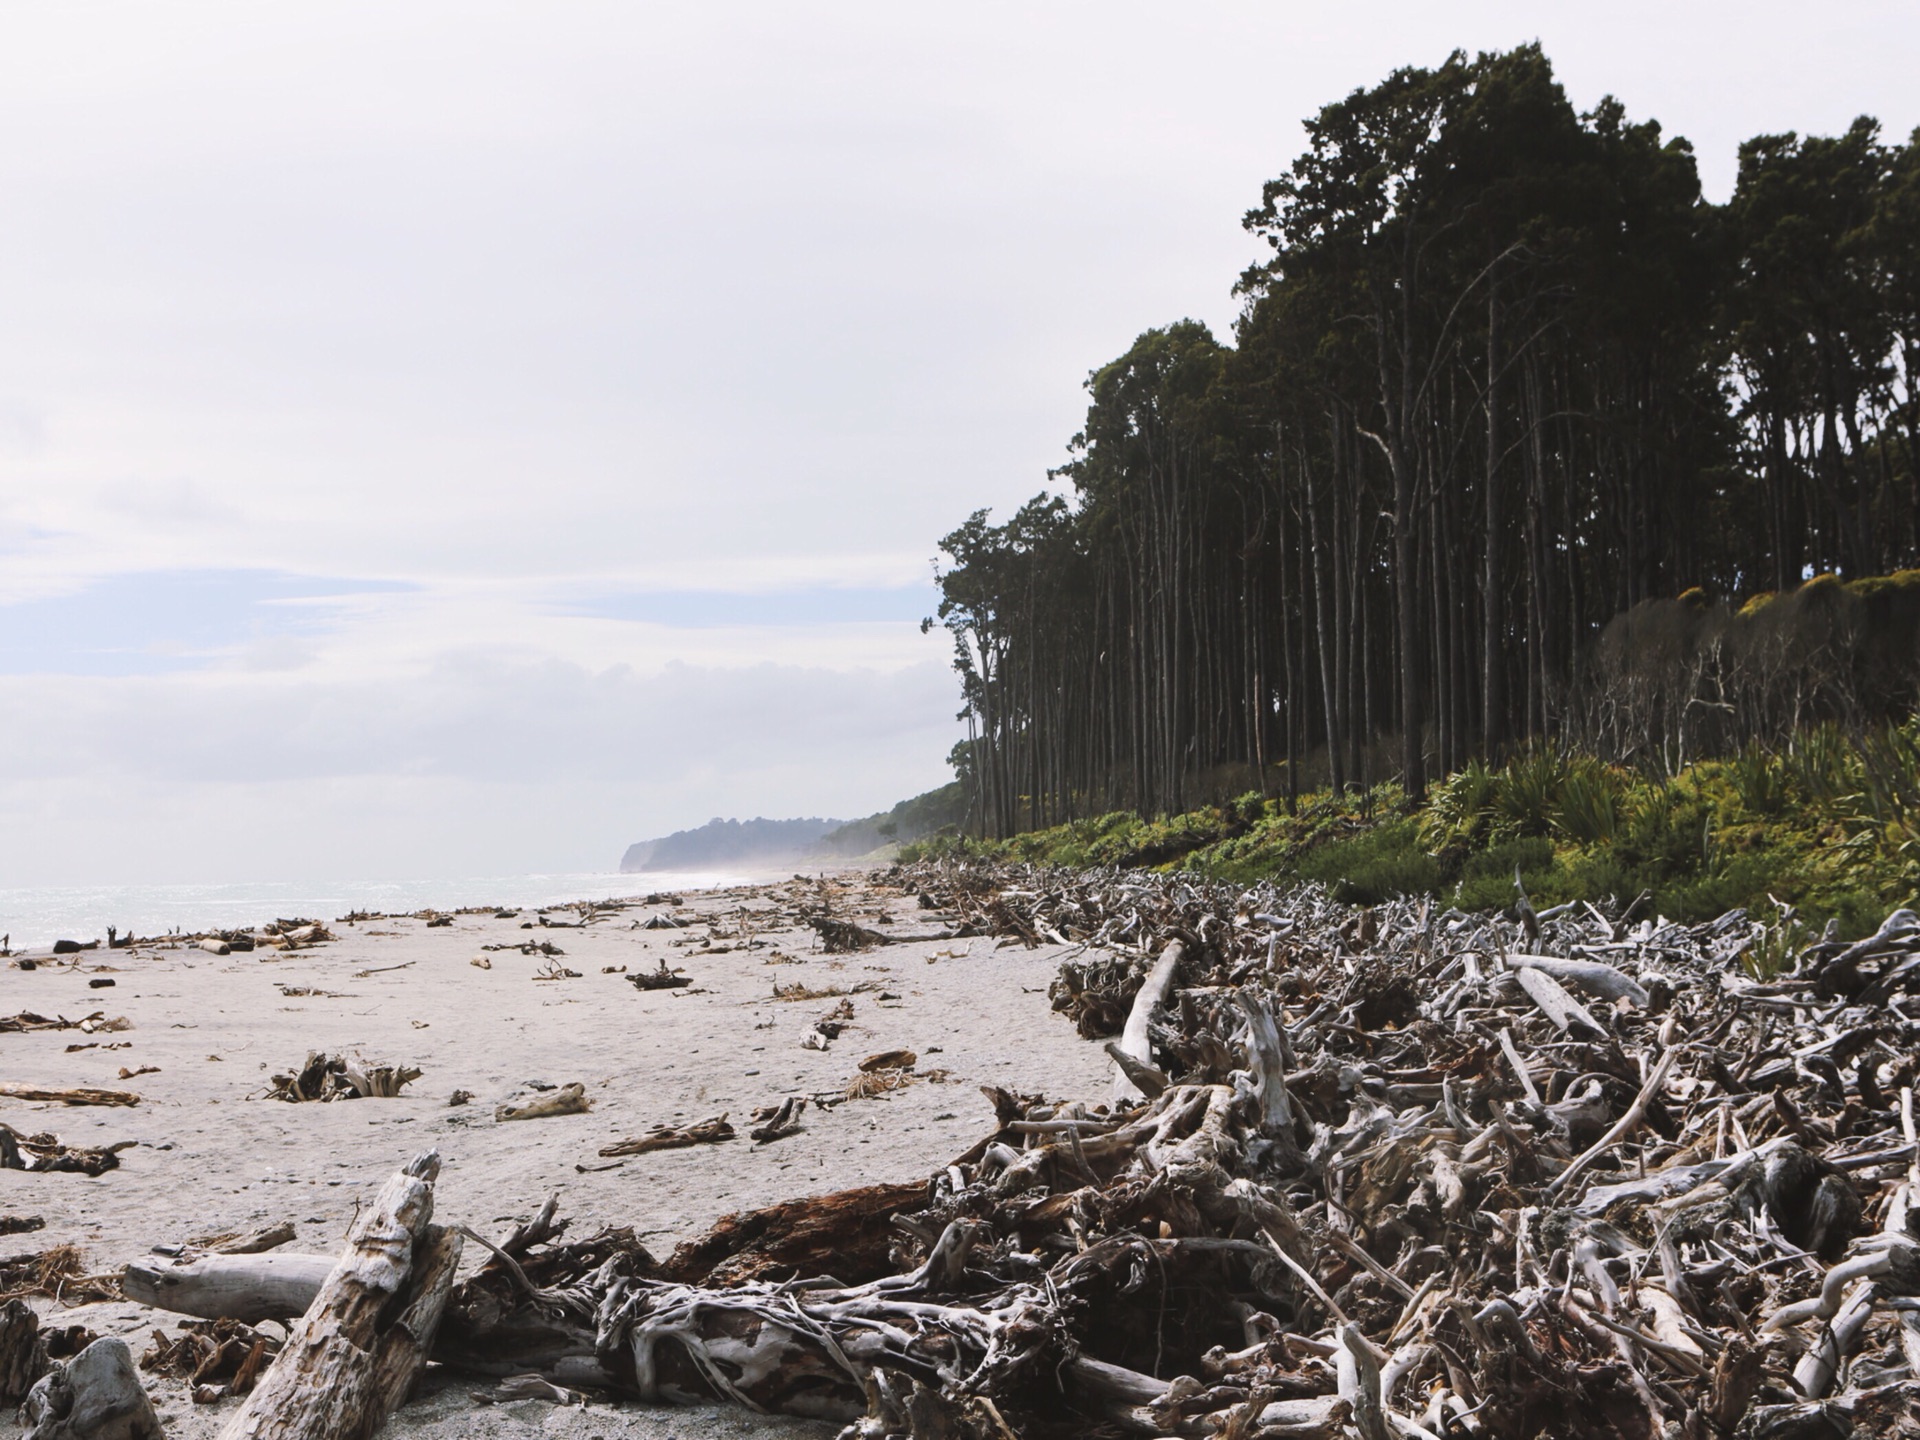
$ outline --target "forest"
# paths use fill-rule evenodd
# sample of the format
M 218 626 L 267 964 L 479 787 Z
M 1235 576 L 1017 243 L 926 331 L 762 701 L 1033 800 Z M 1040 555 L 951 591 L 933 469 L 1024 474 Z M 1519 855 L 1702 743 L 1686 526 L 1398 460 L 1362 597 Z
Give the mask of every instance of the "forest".
M 1152 329 L 1087 378 L 1087 417 L 1046 489 L 1000 524 L 980 510 L 944 538 L 937 623 L 951 632 L 969 734 L 953 755 L 975 834 L 1004 836 L 1119 810 L 1166 816 L 1244 792 L 1288 803 L 1311 789 L 1360 794 L 1393 780 L 1410 801 L 1469 764 L 1554 748 L 1655 775 L 1821 723 L 1855 728 L 1912 713 L 1920 522 L 1920 135 L 1892 142 L 1865 116 L 1839 136 L 1760 135 L 1743 144 L 1729 202 L 1704 199 L 1692 147 L 1611 99 L 1578 113 L 1537 45 L 1398 71 L 1309 118 L 1306 145 L 1243 219 L 1263 258 L 1238 277 L 1239 316 L 1227 341 L 1190 319 Z

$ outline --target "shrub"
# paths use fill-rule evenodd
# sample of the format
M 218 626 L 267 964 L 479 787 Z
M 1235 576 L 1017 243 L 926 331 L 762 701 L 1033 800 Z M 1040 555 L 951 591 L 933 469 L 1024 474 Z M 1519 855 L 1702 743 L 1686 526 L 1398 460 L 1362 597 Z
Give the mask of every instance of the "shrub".
M 1460 868 L 1460 880 L 1453 893 L 1451 903 L 1460 909 L 1495 910 L 1510 907 L 1515 902 L 1514 875 L 1519 872 L 1530 896 L 1538 900 L 1560 888 L 1554 884 L 1556 859 L 1552 845 L 1542 837 L 1526 837 L 1501 843 L 1467 858 Z
M 1335 841 L 1313 850 L 1299 862 L 1297 878 L 1325 881 L 1337 900 L 1354 904 L 1375 904 L 1393 897 L 1437 893 L 1444 883 L 1437 860 L 1421 847 L 1418 825 L 1409 818 L 1389 820 L 1351 838 Z
M 1475 760 L 1431 789 L 1422 825 L 1427 843 L 1435 849 L 1459 841 L 1471 842 L 1482 834 L 1491 817 L 1499 786 L 1499 777 L 1479 760 Z
M 1543 835 L 1548 832 L 1558 808 L 1566 772 L 1565 762 L 1548 750 L 1536 750 L 1513 758 L 1499 775 L 1495 805 L 1496 812 L 1507 828 L 1521 835 Z
M 1765 817 L 1776 817 L 1784 814 L 1791 802 L 1793 789 L 1787 768 L 1778 758 L 1756 743 L 1749 745 L 1739 754 L 1724 762 L 1725 771 L 1743 806 L 1750 814 Z
M 1555 827 L 1579 844 L 1590 844 L 1612 841 L 1619 826 L 1628 788 L 1625 775 L 1593 758 L 1580 757 L 1569 762 L 1564 769 L 1554 819 Z

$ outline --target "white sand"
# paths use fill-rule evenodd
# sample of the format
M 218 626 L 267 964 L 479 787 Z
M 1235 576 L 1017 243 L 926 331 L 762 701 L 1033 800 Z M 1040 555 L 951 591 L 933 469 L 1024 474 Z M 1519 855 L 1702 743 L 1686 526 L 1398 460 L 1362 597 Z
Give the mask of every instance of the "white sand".
M 727 1212 L 864 1183 L 922 1178 L 973 1143 L 993 1120 L 979 1085 L 997 1083 L 1068 1099 L 1103 1095 L 1109 1064 L 1099 1048 L 1080 1040 L 1044 997 L 1059 951 L 1000 948 L 990 939 L 904 943 L 837 958 L 820 953 L 811 931 L 771 918 L 751 927 L 765 948 L 697 954 L 709 927 L 647 931 L 630 926 L 665 907 L 632 908 L 584 929 L 520 929 L 520 921 L 461 915 L 449 929 L 403 919 L 334 926 L 338 942 L 288 954 L 267 950 L 221 958 L 189 947 L 89 952 L 30 972 L 0 967 L 0 1014 L 127 1016 L 133 1029 L 108 1036 L 56 1031 L 0 1035 L 0 1078 L 44 1085 L 98 1085 L 137 1090 L 143 1103 L 129 1110 L 0 1103 L 0 1121 L 85 1146 L 138 1140 L 102 1178 L 0 1172 L 0 1213 L 44 1215 L 45 1231 L 0 1239 L 0 1254 L 78 1242 L 94 1271 L 116 1270 L 156 1244 L 292 1220 L 300 1233 L 288 1250 L 334 1252 L 359 1198 L 416 1153 L 436 1147 L 444 1158 L 435 1215 L 500 1237 L 556 1189 L 575 1236 L 626 1223 L 661 1257 Z M 480 1383 L 436 1373 L 385 1433 L 409 1436 L 821 1436 L 834 1428 L 738 1412 L 595 1406 L 569 1411 L 532 1401 L 480 1409 L 467 1397 Z M 944 1067 L 952 1078 L 807 1114 L 803 1134 L 760 1147 L 746 1138 L 748 1112 L 792 1094 L 842 1089 L 864 1055 L 898 1046 L 918 1051 L 921 1072 Z M 425 1072 L 400 1099 L 294 1105 L 263 1098 L 270 1074 L 295 1070 L 311 1049 L 414 1064 Z M 663 1122 L 730 1114 L 738 1140 L 650 1154 L 592 1174 L 599 1147 Z M 814 889 L 796 884 L 689 893 L 677 914 L 736 931 L 742 907 L 772 916 Z M 799 981 L 817 989 L 875 982 L 879 988 L 852 996 L 856 1021 L 825 1053 L 802 1049 L 802 1035 L 838 1000 L 774 1001 L 773 986 Z M 891 891 L 844 890 L 835 912 L 902 935 L 937 930 L 937 921 Z M 60 1311 L 61 1321 L 125 1336 L 138 1356 L 155 1324 L 175 1329 L 175 1318 L 128 1303 Z M 496 1124 L 493 1108 L 575 1080 L 586 1084 L 591 1114 Z M 180 1381 L 152 1381 L 172 1436 L 213 1436 L 234 1403 L 195 1408 Z M 493 951 L 491 971 L 470 965 L 485 943 L 552 940 L 579 978 L 536 982 L 543 959 Z M 663 955 L 695 979 L 689 990 L 641 992 L 602 967 L 652 968 Z M 288 998 L 280 987 L 337 991 L 337 998 Z M 158 1072 L 122 1082 L 119 1069 L 159 1066 Z M 454 1089 L 473 1092 L 473 1104 L 448 1108 Z

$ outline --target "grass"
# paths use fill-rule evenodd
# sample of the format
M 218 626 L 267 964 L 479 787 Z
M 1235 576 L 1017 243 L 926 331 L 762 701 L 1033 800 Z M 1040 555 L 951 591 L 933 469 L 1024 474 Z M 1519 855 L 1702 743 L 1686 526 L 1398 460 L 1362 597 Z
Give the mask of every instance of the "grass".
M 1852 736 L 1830 726 L 1809 730 L 1785 753 L 1752 749 L 1729 758 L 1701 761 L 1668 779 L 1655 779 L 1587 757 L 1535 749 L 1494 768 L 1476 762 L 1431 788 L 1423 806 L 1411 807 L 1396 785 L 1344 796 L 1323 792 L 1303 798 L 1293 812 L 1256 795 L 1172 817 L 1148 818 L 1117 812 L 999 841 L 939 839 L 908 848 L 908 858 L 951 846 L 993 857 L 1067 866 L 1184 869 L 1240 883 L 1322 881 L 1341 899 L 1366 905 L 1399 895 L 1431 895 L 1464 909 L 1498 909 L 1513 903 L 1516 871 L 1536 907 L 1651 891 L 1660 914 L 1696 922 L 1742 906 L 1782 927 L 1820 927 L 1832 919 L 1845 937 L 1869 933 L 1894 906 L 1913 904 L 1920 891 L 1920 720 Z

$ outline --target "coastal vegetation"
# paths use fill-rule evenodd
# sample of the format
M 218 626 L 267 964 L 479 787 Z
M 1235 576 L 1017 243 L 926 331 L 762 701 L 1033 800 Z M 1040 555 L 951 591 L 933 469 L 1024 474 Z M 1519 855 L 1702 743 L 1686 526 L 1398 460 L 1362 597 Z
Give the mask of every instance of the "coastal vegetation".
M 981 840 L 951 833 L 905 847 L 908 861 L 945 854 L 1063 866 L 1180 869 L 1243 885 L 1263 880 L 1324 883 L 1343 903 L 1376 904 L 1394 897 L 1427 895 L 1463 909 L 1539 908 L 1608 895 L 1683 922 L 1709 920 L 1739 906 L 1777 926 L 1785 944 L 1812 939 L 1829 920 L 1846 938 L 1871 932 L 1893 907 L 1912 904 L 1920 890 L 1920 724 L 1908 721 L 1852 738 L 1833 725 L 1817 726 L 1780 751 L 1756 743 L 1734 755 L 1695 762 L 1662 779 L 1576 754 L 1530 748 L 1497 767 L 1473 761 L 1413 802 L 1397 782 L 1382 782 L 1364 791 L 1319 790 L 1288 803 L 1252 794 L 1155 820 L 1122 810 L 1000 839 Z
M 1089 377 L 1087 417 L 1047 490 L 1001 522 L 979 510 L 945 538 L 938 623 L 951 633 L 969 736 L 955 756 L 969 835 L 1063 855 L 1187 862 L 1227 873 L 1328 867 L 1356 892 L 1397 887 L 1476 896 L 1512 886 L 1510 857 L 1546 898 L 1594 885 L 1648 886 L 1689 914 L 1725 896 L 1806 895 L 1856 924 L 1846 894 L 1904 895 L 1906 820 L 1874 787 L 1915 699 L 1920 492 L 1920 138 L 1892 144 L 1864 117 L 1838 136 L 1764 135 L 1745 143 L 1728 203 L 1704 199 L 1691 146 L 1611 99 L 1577 112 L 1537 45 L 1404 70 L 1327 106 L 1307 122 L 1308 145 L 1244 217 L 1267 256 L 1238 279 L 1243 308 L 1228 341 L 1189 319 L 1151 330 Z M 1528 808 L 1528 775 L 1556 776 L 1553 805 Z

